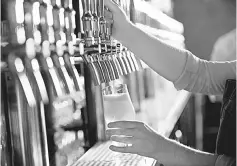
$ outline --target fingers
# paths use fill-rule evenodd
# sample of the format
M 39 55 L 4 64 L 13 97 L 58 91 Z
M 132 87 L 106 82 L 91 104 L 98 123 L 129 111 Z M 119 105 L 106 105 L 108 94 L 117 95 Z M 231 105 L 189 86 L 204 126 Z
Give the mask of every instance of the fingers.
M 117 122 L 112 122 L 108 124 L 108 127 L 111 128 L 139 128 L 145 125 L 141 122 L 135 121 L 115 121 Z
M 112 135 L 110 139 L 113 141 L 126 144 L 133 144 L 135 141 L 134 137 L 128 137 L 120 136 Z
M 134 150 L 133 146 L 118 147 L 112 145 L 108 148 L 111 150 L 116 152 L 127 153 L 136 153 L 135 148 Z
M 139 135 L 139 132 L 135 129 L 108 129 L 107 131 L 106 129 L 106 134 L 109 136 L 116 135 L 125 136 L 129 136 L 134 137 Z

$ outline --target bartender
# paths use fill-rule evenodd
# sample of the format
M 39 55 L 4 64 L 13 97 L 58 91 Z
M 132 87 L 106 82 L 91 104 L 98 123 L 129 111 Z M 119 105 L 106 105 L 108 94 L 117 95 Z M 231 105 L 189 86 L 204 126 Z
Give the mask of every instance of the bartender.
M 119 147 L 111 145 L 110 149 L 117 152 L 128 153 L 133 153 L 153 158 L 166 165 L 180 165 L 184 166 L 211 165 L 222 166 L 226 165 L 230 166 L 234 166 L 236 162 L 236 103 L 236 60 L 232 61 L 218 62 L 208 61 L 200 59 L 187 50 L 181 49 L 167 44 L 143 31 L 130 22 L 121 8 L 114 2 L 110 0 L 105 0 L 105 4 L 113 14 L 113 37 L 127 47 L 136 55 L 144 61 L 155 71 L 168 80 L 174 83 L 174 85 L 178 90 L 183 89 L 191 92 L 214 95 L 218 95 L 223 94 L 223 106 L 221 112 L 221 121 L 217 141 L 216 153 L 214 154 L 208 153 L 190 148 L 170 139 L 164 137 L 160 135 L 144 123 L 135 121 L 119 121 L 109 123 L 107 133 L 111 138 L 111 140 L 127 144 L 132 146 Z

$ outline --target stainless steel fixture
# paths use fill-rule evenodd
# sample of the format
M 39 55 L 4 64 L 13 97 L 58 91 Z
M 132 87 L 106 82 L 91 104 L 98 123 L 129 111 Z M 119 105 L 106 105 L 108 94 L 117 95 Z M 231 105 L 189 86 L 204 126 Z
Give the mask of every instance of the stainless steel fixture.
M 84 76 L 78 71 L 76 58 L 80 58 L 82 63 L 88 67 L 93 80 L 94 85 L 99 86 L 106 84 L 118 79 L 122 76 L 139 70 L 138 61 L 131 52 L 112 37 L 113 22 L 113 18 L 105 18 L 105 11 L 104 0 L 80 0 L 82 5 L 79 11 L 74 10 L 73 5 L 74 1 L 70 0 L 10 0 L 4 2 L 7 13 L 6 24 L 3 25 L 1 42 L 2 54 L 2 69 L 1 73 L 6 87 L 6 98 L 1 98 L 4 102 L 4 112 L 1 112 L 1 120 L 3 121 L 0 133 L 4 132 L 1 137 L 5 140 L 9 138 L 8 144 L 4 144 L 4 151 L 1 150 L 1 155 L 8 156 L 3 160 L 12 165 L 27 166 L 29 165 L 34 166 L 65 165 L 70 160 L 62 158 L 69 155 L 62 152 L 63 147 L 67 145 L 65 142 L 67 132 L 71 132 L 76 135 L 74 139 L 83 137 L 78 135 L 77 130 L 81 129 L 80 125 L 83 121 L 87 126 L 88 121 L 82 115 L 83 111 L 82 109 L 85 98 Z M 83 13 L 81 18 L 82 26 L 80 36 L 74 33 L 77 26 L 75 18 L 78 13 Z M 5 131 L 11 131 L 7 135 Z M 81 144 L 87 144 L 86 141 Z

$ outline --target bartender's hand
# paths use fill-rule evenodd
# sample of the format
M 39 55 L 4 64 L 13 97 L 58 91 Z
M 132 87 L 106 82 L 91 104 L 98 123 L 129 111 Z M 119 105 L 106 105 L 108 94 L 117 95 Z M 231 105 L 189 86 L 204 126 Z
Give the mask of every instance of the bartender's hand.
M 112 151 L 126 153 L 132 153 L 144 156 L 153 158 L 159 161 L 161 161 L 161 159 L 166 159 L 169 155 L 166 154 L 172 154 L 173 148 L 172 150 L 168 143 L 168 139 L 162 136 L 157 133 L 147 125 L 141 122 L 135 121 L 115 121 L 117 122 L 112 122 L 108 124 L 109 129 L 105 133 L 110 137 L 112 141 L 114 141 L 127 144 L 132 144 L 132 146 L 121 147 L 117 147 L 113 145 L 109 146 Z
M 109 148 L 113 151 L 125 153 L 131 153 L 149 157 L 156 159 L 160 163 L 165 165 L 188 166 L 198 166 L 196 165 L 205 166 L 209 166 L 213 165 L 214 166 L 217 158 L 217 155 L 204 152 L 190 148 L 175 141 L 164 137 L 155 132 L 155 131 L 145 124 L 141 122 L 131 121 L 118 121 L 107 124 L 110 129 L 106 130 L 107 135 L 111 137 L 111 140 L 127 144 L 132 144 L 132 146 L 121 147 L 111 146 Z
M 112 35 L 115 39 L 119 40 L 123 37 L 126 36 L 127 30 L 128 27 L 132 24 L 129 19 L 126 15 L 122 8 L 114 1 L 112 0 L 105 0 L 104 2 L 106 7 L 111 11 L 109 13 L 106 9 L 105 12 L 105 18 L 110 20 L 112 17 L 113 21 Z

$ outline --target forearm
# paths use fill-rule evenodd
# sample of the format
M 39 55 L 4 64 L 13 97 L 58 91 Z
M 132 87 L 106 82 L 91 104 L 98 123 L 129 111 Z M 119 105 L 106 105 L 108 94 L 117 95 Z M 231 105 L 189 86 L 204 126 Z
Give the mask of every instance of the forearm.
M 129 24 L 127 29 L 126 34 L 122 34 L 116 37 L 120 41 L 127 47 L 137 56 L 143 60 L 146 63 L 154 70 L 162 76 L 171 81 L 175 81 L 181 74 L 184 68 L 186 61 L 186 55 L 187 57 L 186 51 L 169 45 L 143 31 L 132 24 Z
M 166 165 L 186 166 L 214 166 L 217 158 L 217 155 L 204 152 L 196 150 L 181 144 L 175 141 L 168 139 L 167 145 L 166 145 L 169 149 L 170 153 L 166 153 L 166 155 L 162 157 L 165 160 L 163 164 Z

